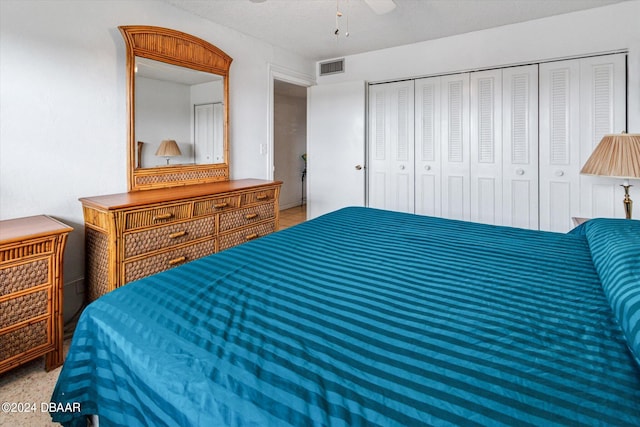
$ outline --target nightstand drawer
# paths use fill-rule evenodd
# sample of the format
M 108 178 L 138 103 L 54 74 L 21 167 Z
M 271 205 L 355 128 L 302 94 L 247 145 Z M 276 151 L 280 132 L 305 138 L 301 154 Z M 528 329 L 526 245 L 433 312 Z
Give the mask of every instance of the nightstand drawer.
M 123 267 L 124 271 L 124 279 L 126 283 L 154 274 L 202 257 L 211 254 L 215 252 L 215 239 L 212 238 L 208 240 L 159 254 L 146 257 L 136 260 L 125 262 Z
M 245 226 L 265 220 L 274 218 L 275 213 L 274 208 L 274 202 L 272 202 L 241 209 L 226 213 L 220 215 L 219 231 L 222 232 Z
M 210 216 L 195 220 L 183 222 L 141 231 L 131 232 L 124 235 L 124 257 L 128 258 L 177 245 L 207 236 L 213 236 L 215 233 L 215 218 Z
M 50 323 L 49 319 L 44 319 L 36 322 L 31 323 L 9 332 L 0 334 L 0 361 L 6 361 L 10 358 L 23 355 L 27 352 L 32 352 L 37 351 L 36 356 L 47 351 L 49 347 L 53 347 L 53 341 L 51 340 Z
M 37 286 L 44 285 L 49 283 L 49 270 L 50 256 L 44 259 L 40 259 L 25 263 L 9 266 L 0 270 L 0 282 L 2 285 L 0 288 L 0 297 Z
M 130 230 L 152 226 L 160 225 L 191 218 L 191 203 L 182 203 L 180 204 L 168 205 L 160 207 L 135 211 L 130 211 L 125 213 L 125 230 Z
M 263 236 L 271 233 L 275 231 L 275 223 L 272 221 L 260 224 L 242 229 L 238 231 L 228 233 L 220 235 L 219 240 L 219 245 L 218 249 L 221 251 L 237 245 Z
M 48 303 L 50 299 L 49 291 L 48 287 L 40 290 L 26 294 L 0 302 L 0 330 L 11 326 L 18 323 L 27 321 L 50 313 L 50 308 Z

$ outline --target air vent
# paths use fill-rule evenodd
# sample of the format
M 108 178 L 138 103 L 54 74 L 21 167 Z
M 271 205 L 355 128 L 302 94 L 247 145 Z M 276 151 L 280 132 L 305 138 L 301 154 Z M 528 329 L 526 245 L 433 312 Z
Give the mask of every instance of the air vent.
M 320 64 L 320 76 L 323 76 L 331 74 L 342 73 L 344 72 L 344 58 L 321 63 Z

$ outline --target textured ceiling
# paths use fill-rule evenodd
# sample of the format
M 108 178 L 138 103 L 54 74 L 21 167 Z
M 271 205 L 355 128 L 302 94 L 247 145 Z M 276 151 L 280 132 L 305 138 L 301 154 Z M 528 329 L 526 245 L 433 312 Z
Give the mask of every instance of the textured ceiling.
M 248 0 L 162 0 L 175 6 L 248 35 L 261 39 L 271 44 L 314 60 L 321 60 L 439 38 L 586 9 L 617 3 L 625 0 L 395 0 L 397 7 L 390 13 L 378 16 L 361 0 L 338 0 L 339 9 L 344 13 L 339 23 L 341 33 L 346 32 L 348 23 L 349 37 L 335 37 L 336 21 L 336 0 L 267 0 L 259 2 Z

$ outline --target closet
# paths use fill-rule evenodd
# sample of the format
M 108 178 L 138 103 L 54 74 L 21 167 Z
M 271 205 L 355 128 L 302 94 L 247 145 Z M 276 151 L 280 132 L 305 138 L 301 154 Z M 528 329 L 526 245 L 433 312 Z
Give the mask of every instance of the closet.
M 616 183 L 579 175 L 579 170 L 604 134 L 625 130 L 625 54 L 617 54 L 378 84 L 369 86 L 368 131 L 368 205 L 372 207 L 493 224 L 559 231 L 571 229 L 571 216 L 616 216 L 614 200 L 618 200 Z

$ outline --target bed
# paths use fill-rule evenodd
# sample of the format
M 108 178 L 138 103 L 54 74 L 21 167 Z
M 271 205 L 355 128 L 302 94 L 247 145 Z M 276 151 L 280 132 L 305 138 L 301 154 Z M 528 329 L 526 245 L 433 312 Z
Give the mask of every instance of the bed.
M 119 288 L 89 305 L 81 316 L 52 398 L 53 405 L 79 410 L 52 412 L 53 420 L 67 426 L 86 425 L 85 416 L 97 413 L 101 426 L 258 426 L 577 425 L 640 425 L 640 220 L 592 220 L 566 234 L 534 231 L 354 207 L 341 210 Z

